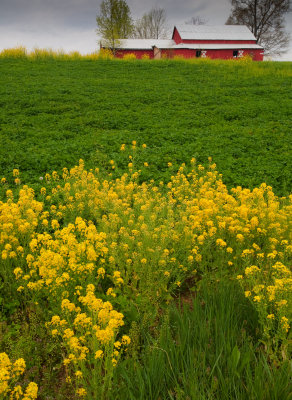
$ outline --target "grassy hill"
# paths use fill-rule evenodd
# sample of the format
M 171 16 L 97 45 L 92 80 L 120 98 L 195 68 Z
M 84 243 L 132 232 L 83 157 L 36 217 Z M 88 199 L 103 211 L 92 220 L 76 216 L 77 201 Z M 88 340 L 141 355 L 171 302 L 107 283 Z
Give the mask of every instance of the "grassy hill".
M 23 183 L 34 183 L 47 172 L 75 165 L 79 158 L 84 158 L 87 167 L 108 166 L 109 160 L 119 158 L 119 149 L 122 143 L 129 143 L 133 140 L 148 145 L 149 176 L 144 174 L 144 178 L 167 178 L 167 163 L 172 161 L 174 168 L 194 157 L 205 165 L 209 156 L 213 157 L 226 184 L 230 187 L 240 185 L 251 188 L 264 182 L 272 186 L 278 195 L 287 194 L 291 188 L 291 98 L 292 63 L 205 62 L 163 61 L 154 62 L 142 61 L 97 60 L 40 60 L 1 58 L 0 66 L 0 175 L 9 177 L 13 168 L 20 168 Z M 127 164 L 121 159 L 122 167 Z

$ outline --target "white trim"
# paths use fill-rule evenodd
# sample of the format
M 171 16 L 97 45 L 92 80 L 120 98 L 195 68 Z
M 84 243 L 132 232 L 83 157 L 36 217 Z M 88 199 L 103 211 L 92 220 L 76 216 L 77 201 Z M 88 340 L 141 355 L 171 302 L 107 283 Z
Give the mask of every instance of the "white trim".
M 193 43 L 191 44 L 181 43 L 171 47 L 174 49 L 199 49 L 197 50 L 204 49 L 215 49 L 213 50 L 220 49 L 232 49 L 236 50 L 249 49 L 262 49 L 264 48 L 260 46 L 255 44 L 229 44 L 221 43 L 223 44 L 217 43 L 213 44 L 211 43 L 201 44 Z

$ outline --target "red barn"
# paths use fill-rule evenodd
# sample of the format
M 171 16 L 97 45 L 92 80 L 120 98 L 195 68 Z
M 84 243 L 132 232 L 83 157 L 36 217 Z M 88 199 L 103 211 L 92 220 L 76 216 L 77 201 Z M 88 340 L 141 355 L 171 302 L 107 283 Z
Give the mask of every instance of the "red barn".
M 115 56 L 121 58 L 127 54 L 135 54 L 136 58 L 141 58 L 146 55 L 150 58 L 159 58 L 163 57 L 172 58 L 175 56 L 181 56 L 185 58 L 201 58 L 208 57 L 212 59 L 230 59 L 239 58 L 248 55 L 255 61 L 263 61 L 264 49 L 256 43 L 256 39 L 252 33 L 246 26 L 236 25 L 211 26 L 203 25 L 193 25 L 186 24 L 182 25 L 176 25 L 173 30 L 172 40 L 148 39 L 121 39 Z M 101 48 L 105 47 L 101 41 Z

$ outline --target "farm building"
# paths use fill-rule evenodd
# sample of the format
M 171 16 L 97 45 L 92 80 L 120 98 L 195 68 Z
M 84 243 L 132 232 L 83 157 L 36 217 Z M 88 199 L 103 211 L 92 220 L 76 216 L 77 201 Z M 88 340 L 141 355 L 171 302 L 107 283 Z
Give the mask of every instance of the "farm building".
M 263 61 L 264 49 L 256 43 L 256 38 L 246 26 L 236 25 L 211 26 L 203 25 L 176 25 L 173 30 L 172 39 L 168 40 L 152 39 L 123 39 L 119 40 L 119 44 L 115 56 L 121 58 L 128 54 L 134 54 L 138 58 L 145 56 L 156 59 L 165 57 L 172 58 L 175 56 L 181 56 L 185 58 L 201 58 L 208 57 L 212 59 L 228 59 L 239 58 L 249 54 L 255 61 Z M 102 40 L 99 47 L 105 48 Z

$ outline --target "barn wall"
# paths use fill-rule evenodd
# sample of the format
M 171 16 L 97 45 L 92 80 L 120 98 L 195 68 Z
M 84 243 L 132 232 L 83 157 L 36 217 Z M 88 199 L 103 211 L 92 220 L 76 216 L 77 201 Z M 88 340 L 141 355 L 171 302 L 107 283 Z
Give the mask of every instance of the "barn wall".
M 161 58 L 173 58 L 174 56 L 178 56 L 186 58 L 196 58 L 196 49 L 161 49 Z M 216 49 L 212 50 L 207 50 L 206 57 L 213 59 L 233 59 L 233 49 L 223 49 L 221 50 Z M 123 58 L 127 54 L 135 54 L 137 59 L 141 59 L 143 55 L 147 54 L 151 60 L 154 58 L 154 54 L 153 50 L 119 50 L 115 53 L 117 58 Z M 242 52 L 242 56 L 249 55 L 252 57 L 254 61 L 263 61 L 263 50 L 259 49 L 243 49 Z
M 194 58 L 196 55 L 196 50 L 190 49 L 176 49 L 174 50 L 162 50 L 162 57 L 173 58 L 174 56 L 178 56 L 186 58 Z
M 233 49 L 228 50 L 224 49 L 225 50 L 208 50 L 206 54 L 206 56 L 211 58 L 212 59 L 234 59 L 233 54 Z M 241 52 L 241 56 L 243 57 L 249 55 L 255 61 L 262 61 L 263 59 L 262 50 L 258 49 L 246 49 L 240 50 L 239 48 L 239 52 Z M 238 59 L 241 58 L 241 57 L 237 57 Z M 235 51 L 236 50 L 238 49 L 234 49 Z
M 213 49 L 215 50 L 207 50 L 206 55 L 206 57 L 213 59 L 233 59 L 233 49 L 227 49 L 217 50 Z M 172 53 L 170 57 L 166 50 L 163 50 L 162 53 L 165 57 L 172 58 L 175 56 L 180 56 L 186 58 L 192 58 L 196 57 L 196 50 L 192 49 L 175 49 Z M 263 54 L 262 50 L 258 49 L 252 50 L 254 49 L 244 49 L 246 50 L 242 50 L 242 56 L 250 55 L 255 61 L 262 61 L 263 59 Z
M 263 61 L 264 55 L 264 50 L 258 49 L 254 49 L 256 50 L 251 50 L 247 51 L 247 55 L 248 54 L 252 57 L 254 61 Z
M 162 49 L 161 52 L 161 58 L 169 58 L 169 59 L 173 58 L 176 54 L 177 50 L 171 49 Z
M 172 41 L 173 39 L 176 43 L 177 44 L 182 43 L 182 40 L 180 35 L 177 29 L 175 27 L 173 34 Z
M 120 49 L 122 50 L 117 50 L 115 56 L 118 58 L 123 58 L 125 54 L 126 55 L 129 54 L 133 54 L 135 55 L 137 59 L 141 59 L 143 55 L 148 55 L 151 59 L 154 57 L 153 50 L 142 50 L 144 49 L 138 50 L 128 50 Z

